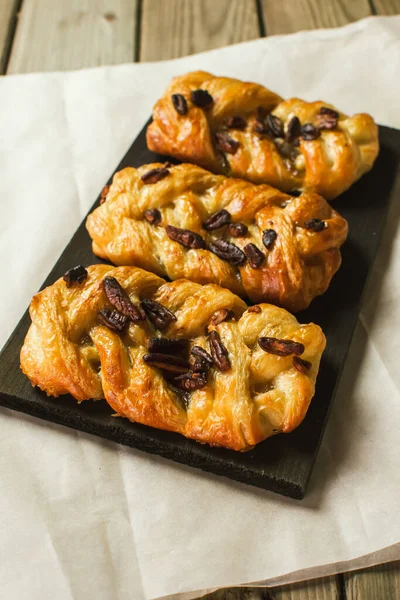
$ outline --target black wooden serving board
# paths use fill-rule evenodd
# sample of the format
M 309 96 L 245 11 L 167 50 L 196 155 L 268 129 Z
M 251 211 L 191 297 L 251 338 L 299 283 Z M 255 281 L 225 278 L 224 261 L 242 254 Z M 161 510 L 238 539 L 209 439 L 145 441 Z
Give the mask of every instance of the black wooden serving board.
M 380 126 L 381 151 L 373 169 L 335 202 L 334 206 L 349 221 L 349 237 L 343 248 L 343 263 L 326 294 L 314 300 L 310 308 L 297 316 L 301 322 L 314 321 L 322 327 L 327 337 L 327 348 L 322 359 L 314 398 L 304 422 L 291 434 L 276 436 L 261 443 L 251 451 L 243 453 L 209 447 L 175 434 L 132 423 L 125 419 L 111 418 L 112 411 L 104 401 L 77 403 L 70 395 L 55 399 L 34 388 L 19 369 L 19 353 L 30 322 L 28 312 L 25 313 L 0 355 L 0 402 L 3 406 L 165 457 L 207 471 L 299 499 L 304 496 L 340 377 L 358 315 L 362 293 L 373 264 L 390 202 L 400 193 L 400 131 Z M 51 284 L 69 268 L 78 264 L 89 265 L 100 261 L 92 254 L 90 239 L 82 223 L 45 282 L 43 287 Z M 165 159 L 149 151 L 146 146 L 144 128 L 132 145 L 117 170 L 127 166 L 136 166 Z

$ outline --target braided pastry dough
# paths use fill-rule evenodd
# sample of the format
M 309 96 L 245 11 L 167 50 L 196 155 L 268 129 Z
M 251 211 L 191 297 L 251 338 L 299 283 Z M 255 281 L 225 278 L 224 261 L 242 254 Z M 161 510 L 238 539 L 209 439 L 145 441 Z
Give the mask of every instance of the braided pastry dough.
M 320 195 L 305 193 L 298 197 L 289 196 L 267 185 L 255 185 L 244 181 L 213 174 L 193 165 L 183 164 L 166 168 L 157 163 L 143 166 L 137 169 L 128 168 L 116 173 L 104 203 L 87 218 L 87 228 L 93 241 L 93 253 L 118 265 L 135 265 L 173 280 L 184 277 L 198 283 L 216 283 L 243 297 L 247 296 L 254 302 L 266 301 L 283 307 L 293 312 L 306 308 L 314 297 L 325 292 L 341 262 L 340 247 L 347 235 L 347 223 Z M 251 258 L 238 266 L 236 260 L 227 260 L 209 249 L 221 239 L 239 248 L 239 258 L 250 243 L 256 247 L 261 264 L 255 267 Z M 188 248 L 169 236 L 167 225 L 187 230 L 204 239 L 204 247 Z M 247 233 L 240 237 L 227 225 L 210 230 L 203 224 L 222 209 L 227 212 L 233 226 L 246 226 Z M 164 175 L 156 182 L 149 176 L 155 171 Z M 147 220 L 149 214 L 158 217 L 154 223 Z M 264 234 L 265 230 L 270 235 L 269 246 Z
M 33 297 L 30 309 L 32 323 L 21 352 L 21 367 L 32 383 L 53 396 L 70 393 L 79 401 L 104 397 L 117 414 L 152 427 L 173 431 L 202 442 L 239 450 L 245 450 L 277 432 L 288 432 L 297 427 L 304 417 L 313 395 L 321 355 L 325 346 L 325 338 L 320 328 L 315 324 L 300 325 L 295 318 L 283 309 L 267 304 L 249 308 L 230 291 L 212 284 L 204 286 L 185 280 L 166 283 L 158 277 L 136 267 L 88 266 L 86 279 L 68 288 L 63 278 Z M 210 353 L 212 335 L 225 347 L 228 368 L 218 369 L 216 361 L 201 374 L 206 380 L 202 387 L 189 393 L 180 391 L 163 370 L 146 361 L 150 338 L 170 338 L 187 340 L 189 354 L 195 345 Z M 99 312 L 111 307 L 105 288 L 105 279 L 117 281 L 136 307 L 154 300 L 173 313 L 176 318 L 160 331 L 149 318 L 129 323 L 119 334 L 99 321 Z M 289 354 L 282 356 L 260 348 L 259 338 L 278 338 L 277 353 L 289 346 Z M 221 323 L 221 314 L 227 317 Z
M 206 72 L 198 71 L 175 78 L 153 109 L 153 121 L 147 129 L 147 143 L 150 150 L 188 162 L 192 162 L 212 171 L 246 179 L 256 183 L 265 182 L 284 191 L 296 190 L 317 192 L 329 199 L 333 199 L 347 189 L 372 167 L 379 150 L 378 129 L 372 117 L 367 114 L 357 114 L 351 117 L 339 112 L 331 105 L 321 101 L 307 102 L 297 98 L 285 100 L 262 86 L 224 77 L 216 77 Z M 198 89 L 209 93 L 210 98 Z M 291 120 L 296 116 L 300 123 Z

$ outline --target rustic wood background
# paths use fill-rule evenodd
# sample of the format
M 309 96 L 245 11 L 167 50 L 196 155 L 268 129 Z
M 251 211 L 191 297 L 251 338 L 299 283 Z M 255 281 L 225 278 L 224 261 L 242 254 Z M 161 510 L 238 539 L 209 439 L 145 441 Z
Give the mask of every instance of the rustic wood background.
M 71 69 L 136 61 L 151 61 L 173 58 L 268 35 L 289 33 L 301 30 L 340 26 L 371 15 L 400 15 L 400 0 L 0 0 L 0 74 L 10 74 Z M 287 586 L 258 590 L 246 588 L 225 590 L 206 596 L 205 600 L 400 600 L 400 561 L 364 570 Z

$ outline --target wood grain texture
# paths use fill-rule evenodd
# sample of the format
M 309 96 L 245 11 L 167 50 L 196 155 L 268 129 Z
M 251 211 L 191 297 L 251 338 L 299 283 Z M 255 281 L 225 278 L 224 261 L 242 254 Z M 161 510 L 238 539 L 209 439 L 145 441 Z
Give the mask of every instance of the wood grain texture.
M 256 4 L 255 0 L 167 0 L 143 0 L 140 47 L 140 61 L 152 61 L 173 58 L 256 38 L 260 36 Z
M 138 0 L 24 0 L 8 66 L 7 73 L 25 73 L 35 71 L 63 70 L 133 61 L 135 52 L 135 37 Z
M 19 0 L 0 0 L 0 74 L 4 73 L 9 52 L 10 45 L 12 41 L 13 27 L 13 22 L 16 16 L 19 4 Z
M 394 600 L 400 598 L 400 561 L 381 565 L 375 567 L 346 574 L 344 576 L 346 596 L 346 600 Z
M 400 14 L 400 0 L 373 0 L 373 4 L 377 15 L 395 15 Z
M 372 14 L 368 0 L 287 0 L 272 1 L 268 0 L 261 0 L 262 13 L 267 34 L 284 34 L 304 30 L 342 26 L 346 24 L 368 16 Z
M 235 588 L 220 590 L 204 597 L 200 600 L 339 600 L 340 596 L 340 591 L 338 581 L 336 577 L 329 577 L 285 586 L 270 588 Z

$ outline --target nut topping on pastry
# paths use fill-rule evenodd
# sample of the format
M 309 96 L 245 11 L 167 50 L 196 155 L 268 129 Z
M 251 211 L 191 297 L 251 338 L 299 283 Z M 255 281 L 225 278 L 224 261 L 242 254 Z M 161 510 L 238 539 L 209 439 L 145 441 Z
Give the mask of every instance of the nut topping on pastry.
M 226 309 L 222 309 L 214 313 L 214 314 L 211 319 L 211 325 L 216 326 L 220 324 L 221 322 L 234 318 L 234 313 L 230 310 Z
M 148 364 L 154 367 L 157 367 L 161 369 L 169 372 L 182 374 L 187 372 L 189 369 L 189 363 L 185 360 L 179 357 L 170 354 L 154 353 L 149 354 L 145 354 L 142 359 Z
M 292 340 L 281 339 L 270 337 L 261 337 L 258 341 L 259 346 L 266 352 L 280 356 L 288 356 L 294 354 L 298 356 L 304 353 L 305 349 L 304 345 L 300 343 L 296 342 Z
M 144 320 L 146 316 L 144 312 L 141 308 L 134 305 L 126 293 L 116 279 L 112 277 L 106 277 L 103 281 L 103 288 L 109 303 L 116 308 L 118 312 L 127 317 L 133 322 Z
M 305 221 L 304 224 L 305 229 L 310 230 L 315 232 L 319 232 L 325 229 L 327 225 L 326 224 L 325 222 L 317 218 L 313 218 Z
M 100 205 L 104 203 L 106 199 L 106 197 L 109 191 L 110 187 L 111 186 L 107 185 L 105 186 L 104 186 L 101 192 L 100 199 Z
M 184 229 L 182 229 L 168 225 L 167 225 L 165 229 L 168 236 L 173 240 L 177 242 L 183 246 L 187 248 L 198 249 L 204 249 L 206 245 L 204 239 L 198 234 L 194 232 Z
M 223 372 L 229 370 L 231 367 L 230 361 L 228 356 L 228 352 L 221 340 L 219 334 L 216 330 L 212 330 L 209 335 L 209 342 L 211 354 L 214 363 L 217 369 Z
M 251 268 L 256 269 L 260 267 L 264 263 L 265 259 L 265 255 L 259 250 L 255 244 L 251 243 L 244 246 L 243 250 L 248 260 L 249 264 Z
M 224 152 L 231 154 L 235 154 L 239 148 L 240 144 L 238 141 L 229 136 L 228 132 L 222 131 L 216 133 L 216 137 L 217 143 L 218 148 Z
M 153 109 L 153 119 L 147 130 L 147 142 L 149 149 L 160 154 L 173 156 L 181 161 L 196 164 L 217 173 L 224 173 L 256 183 L 268 183 L 283 191 L 294 189 L 318 193 L 329 199 L 333 199 L 347 189 L 365 173 L 371 169 L 379 150 L 378 129 L 371 116 L 367 114 L 346 115 L 321 101 L 309 102 L 296 98 L 285 100 L 263 86 L 226 77 L 218 77 L 203 71 L 197 71 L 175 78 Z M 171 104 L 171 94 L 183 94 L 187 99 L 198 94 L 199 88 L 216 100 L 207 104 L 207 110 L 189 110 L 185 118 L 181 117 Z M 235 130 L 233 147 L 228 142 L 224 161 L 221 160 L 220 150 L 224 144 L 214 144 L 215 135 L 224 130 L 230 133 Z M 285 163 L 286 156 L 281 143 L 283 139 L 299 149 L 294 168 Z
M 98 314 L 98 320 L 109 328 L 115 331 L 121 332 L 125 330 L 129 323 L 129 317 L 125 315 L 114 309 L 105 308 L 100 310 Z
M 261 313 L 262 311 L 261 307 L 257 305 L 253 305 L 255 306 L 251 306 L 246 310 L 251 313 Z
M 312 365 L 309 361 L 304 360 L 297 356 L 294 356 L 292 361 L 294 366 L 300 373 L 307 374 L 307 372 L 311 369 Z
M 144 217 L 150 224 L 155 225 L 159 224 L 160 223 L 162 219 L 161 212 L 157 209 L 147 209 L 144 213 Z
M 181 115 L 185 115 L 188 111 L 187 101 L 186 101 L 185 97 L 181 94 L 173 94 L 171 97 L 175 110 Z
M 72 286 L 81 284 L 87 277 L 87 270 L 81 265 L 76 266 L 70 269 L 64 274 L 63 278 L 68 288 L 72 287 Z
M 30 306 L 31 324 L 21 351 L 21 368 L 31 381 L 49 395 L 56 396 L 69 393 L 79 401 L 105 398 L 115 413 L 134 422 L 179 433 L 200 442 L 245 451 L 270 436 L 280 432 L 289 432 L 301 423 L 312 399 L 321 356 L 325 345 L 325 338 L 320 328 L 313 324 L 300 325 L 292 315 L 283 309 L 269 304 L 259 305 L 259 313 L 248 309 L 245 303 L 231 292 L 214 284 L 201 285 L 187 280 L 167 282 L 155 275 L 134 267 L 114 267 L 104 264 L 87 267 L 88 276 L 79 287 L 67 288 L 62 279 L 35 295 Z M 155 338 L 148 321 L 139 321 L 122 335 L 97 319 L 99 309 L 108 315 L 113 309 L 102 308 L 108 301 L 102 283 L 108 277 L 117 280 L 127 295 L 137 303 L 146 301 L 147 306 L 160 307 L 173 317 L 164 329 L 165 338 Z M 263 351 L 258 344 L 258 338 L 278 336 L 286 341 L 295 340 L 304 347 L 301 362 L 294 360 L 295 355 L 282 356 Z M 206 337 L 204 333 L 213 315 L 221 309 L 232 310 L 236 319 L 222 322 Z M 129 323 L 129 319 L 119 313 L 119 318 Z
M 246 256 L 242 250 L 234 244 L 222 239 L 216 239 L 209 245 L 209 249 L 220 258 L 227 261 L 236 266 L 242 266 L 246 261 Z
M 203 224 L 203 227 L 208 231 L 216 230 L 230 223 L 231 219 L 231 216 L 227 210 L 223 209 L 211 215 Z
M 141 180 L 146 184 L 155 184 L 169 175 L 169 171 L 168 169 L 164 167 L 159 167 L 161 168 L 156 168 L 152 169 L 146 173 L 141 176 Z
M 199 107 L 206 108 L 213 104 L 213 98 L 207 90 L 203 89 L 196 89 L 191 92 L 191 99 L 194 104 Z
M 234 237 L 243 237 L 247 235 L 248 231 L 248 227 L 243 223 L 231 223 L 228 228 L 229 230 L 230 235 Z
M 271 249 L 277 237 L 277 234 L 275 230 L 271 229 L 267 229 L 263 231 L 262 236 L 262 240 L 264 245 L 267 249 Z
M 160 303 L 150 299 L 144 299 L 142 302 L 142 307 L 147 317 L 156 328 L 160 330 L 166 329 L 171 323 L 177 320 L 176 315 L 173 313 Z

